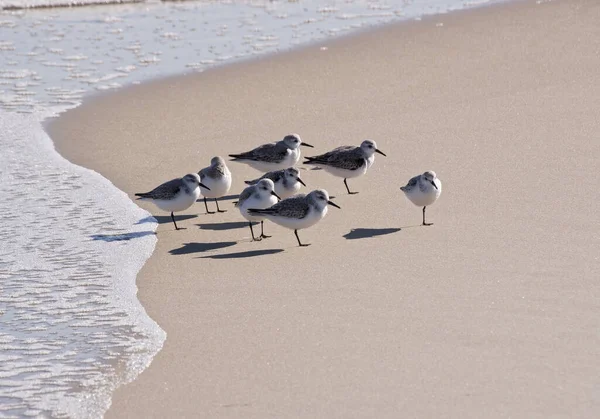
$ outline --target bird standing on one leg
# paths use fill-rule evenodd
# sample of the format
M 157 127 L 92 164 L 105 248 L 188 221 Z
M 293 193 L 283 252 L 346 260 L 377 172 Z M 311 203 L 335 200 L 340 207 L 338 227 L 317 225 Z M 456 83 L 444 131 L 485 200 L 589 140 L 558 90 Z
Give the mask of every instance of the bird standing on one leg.
M 165 211 L 169 211 L 176 230 L 181 229 L 177 226 L 173 212 L 185 211 L 194 204 L 200 195 L 200 187 L 208 188 L 201 183 L 199 175 L 195 173 L 185 175 L 183 178 L 177 178 L 162 184 L 149 192 L 135 194 L 139 199 L 148 200 L 154 203 L 156 206 Z
M 311 157 L 306 157 L 304 164 L 314 165 L 321 168 L 335 176 L 343 178 L 348 194 L 355 194 L 359 192 L 351 192 L 347 183 L 347 179 L 357 177 L 365 174 L 368 168 L 373 164 L 376 152 L 386 157 L 386 155 L 378 149 L 376 143 L 371 140 L 364 140 L 359 147 L 349 146 L 342 146 L 324 154 Z
M 434 224 L 432 223 L 427 223 L 425 214 L 426 212 L 426 207 L 434 203 L 439 197 L 442 191 L 442 183 L 437 177 L 435 172 L 431 171 L 428 171 L 420 175 L 414 177 L 410 179 L 406 186 L 400 188 L 411 202 L 417 206 L 422 206 L 423 217 L 422 226 L 429 226 Z
M 266 209 L 259 209 L 253 207 L 247 210 L 251 215 L 258 216 L 262 216 L 279 225 L 293 230 L 299 245 L 302 247 L 311 245 L 301 243 L 298 234 L 298 230 L 308 228 L 314 225 L 322 219 L 327 213 L 327 206 L 331 205 L 337 208 L 341 208 L 331 201 L 327 191 L 319 189 L 311 192 L 307 195 L 301 194 L 285 199 Z
M 207 198 L 214 198 L 218 212 L 226 212 L 226 210 L 220 210 L 217 199 L 223 197 L 230 189 L 232 181 L 231 173 L 225 163 L 224 159 L 218 156 L 211 158 L 211 165 L 202 169 L 198 172 L 202 183 L 206 185 L 208 188 L 201 187 L 201 192 L 204 198 L 204 202 L 207 214 L 214 214 L 215 212 L 208 211 Z
M 236 205 L 239 209 L 242 216 L 248 220 L 253 242 L 254 241 L 259 241 L 263 238 L 268 238 L 271 237 L 264 234 L 264 217 L 250 214 L 248 211 L 249 208 L 267 208 L 276 203 L 279 197 L 274 191 L 274 184 L 272 180 L 268 179 L 262 179 L 254 185 L 249 186 L 243 190 Z M 261 221 L 261 234 L 257 240 L 254 235 L 252 225 L 252 223 L 252 222 Z
M 313 146 L 302 141 L 299 135 L 295 134 L 289 134 L 279 141 L 275 143 L 268 143 L 246 152 L 238 154 L 229 154 L 233 161 L 239 162 L 247 164 L 257 170 L 264 172 L 279 170 L 294 166 L 298 162 L 301 153 L 299 148 L 300 146 L 313 147 Z

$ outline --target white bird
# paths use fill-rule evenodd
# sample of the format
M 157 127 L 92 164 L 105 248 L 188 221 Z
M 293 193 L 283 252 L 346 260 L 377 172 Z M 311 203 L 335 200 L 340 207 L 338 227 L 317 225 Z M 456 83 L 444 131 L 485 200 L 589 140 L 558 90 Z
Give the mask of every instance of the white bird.
M 207 186 L 208 188 L 201 187 L 201 192 L 204 198 L 204 201 L 207 214 L 214 214 L 215 212 L 209 211 L 206 199 L 209 198 L 214 198 L 218 212 L 226 212 L 226 210 L 220 210 L 217 199 L 223 197 L 230 189 L 232 181 L 231 173 L 225 163 L 224 159 L 219 156 L 211 158 L 211 165 L 202 169 L 198 172 L 201 182 Z
M 314 225 L 322 219 L 327 213 L 327 206 L 331 205 L 337 208 L 341 208 L 331 201 L 327 191 L 320 189 L 311 191 L 308 195 L 300 194 L 281 201 L 269 208 L 261 209 L 252 206 L 248 211 L 251 215 L 262 216 L 279 225 L 293 230 L 298 242 L 299 246 L 308 246 L 311 244 L 302 244 L 296 232 L 300 229 L 305 229 Z
M 209 189 L 201 183 L 199 175 L 195 173 L 185 175 L 183 178 L 177 178 L 164 183 L 149 192 L 135 194 L 139 199 L 151 201 L 159 208 L 165 211 L 169 211 L 176 230 L 179 230 L 174 217 L 174 212 L 184 211 L 193 205 L 200 196 L 200 186 Z
M 257 215 L 253 215 L 248 212 L 248 208 L 267 208 L 276 203 L 279 197 L 274 191 L 274 184 L 272 180 L 268 179 L 262 179 L 254 185 L 246 187 L 242 192 L 236 205 L 239 209 L 242 216 L 249 221 L 249 225 L 251 232 L 253 241 L 259 241 L 263 238 L 272 237 L 264 235 L 264 217 Z M 257 240 L 254 235 L 252 226 L 252 222 L 256 222 L 261 221 L 261 234 Z
M 298 193 L 300 189 L 301 185 L 307 186 L 306 185 L 299 176 L 299 170 L 293 167 L 287 168 L 287 169 L 269 172 L 265 174 L 260 178 L 244 182 L 249 185 L 255 184 L 261 179 L 270 179 L 274 182 L 275 188 L 274 190 L 283 200 Z
M 250 151 L 238 154 L 229 154 L 233 161 L 245 163 L 257 170 L 264 172 L 284 169 L 293 166 L 298 162 L 301 153 L 299 148 L 301 145 L 313 148 L 313 146 L 302 141 L 299 135 L 295 134 L 289 134 L 279 141 L 275 143 L 270 143 L 262 145 Z
M 336 177 L 344 178 L 344 183 L 349 194 L 355 194 L 359 192 L 351 192 L 347 184 L 347 178 L 354 178 L 365 174 L 374 161 L 374 153 L 378 153 L 384 156 L 386 156 L 383 152 L 378 149 L 376 143 L 371 140 L 364 140 L 359 147 L 349 146 L 342 146 L 324 154 L 311 157 L 306 157 L 304 164 L 314 165 L 323 169 Z
M 434 203 L 439 197 L 442 191 L 442 183 L 437 177 L 435 172 L 431 171 L 427 171 L 422 174 L 414 177 L 409 180 L 406 186 L 400 188 L 411 202 L 417 206 L 423 206 L 423 220 L 422 225 L 427 226 L 434 224 L 432 223 L 426 223 L 425 217 L 426 207 Z

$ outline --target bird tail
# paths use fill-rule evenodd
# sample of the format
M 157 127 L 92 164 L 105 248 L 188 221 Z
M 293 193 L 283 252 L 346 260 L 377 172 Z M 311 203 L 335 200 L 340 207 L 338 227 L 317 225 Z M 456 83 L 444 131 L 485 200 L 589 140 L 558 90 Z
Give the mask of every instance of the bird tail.
M 268 215 L 273 213 L 273 211 L 269 208 L 265 209 L 248 209 L 247 212 L 252 215 Z
M 148 198 L 148 193 L 135 193 L 135 196 L 139 197 L 137 198 L 139 199 Z
M 242 158 L 242 155 L 240 154 L 229 154 L 229 157 L 231 157 L 230 161 L 234 161 L 238 160 Z
M 253 185 L 257 183 L 257 181 L 255 180 L 250 180 L 248 181 L 244 181 L 245 184 L 249 185 Z
M 315 157 L 305 157 L 306 160 L 302 163 L 305 164 L 320 164 L 324 163 L 324 162 Z

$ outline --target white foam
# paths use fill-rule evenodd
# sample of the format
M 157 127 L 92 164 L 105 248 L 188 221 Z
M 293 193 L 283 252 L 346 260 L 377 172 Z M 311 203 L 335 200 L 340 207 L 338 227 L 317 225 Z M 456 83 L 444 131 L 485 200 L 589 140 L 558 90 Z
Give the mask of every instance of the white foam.
M 20 115 L 0 110 L 0 187 L 2 222 L 0 233 L 0 309 L 2 324 L 0 331 L 0 415 L 21 416 L 25 414 L 78 417 L 100 417 L 109 406 L 110 395 L 116 387 L 131 380 L 145 368 L 162 345 L 166 334 L 146 314 L 136 297 L 136 275 L 154 249 L 156 223 L 150 214 L 136 206 L 126 195 L 97 173 L 71 164 L 59 155 L 40 124 L 39 114 Z

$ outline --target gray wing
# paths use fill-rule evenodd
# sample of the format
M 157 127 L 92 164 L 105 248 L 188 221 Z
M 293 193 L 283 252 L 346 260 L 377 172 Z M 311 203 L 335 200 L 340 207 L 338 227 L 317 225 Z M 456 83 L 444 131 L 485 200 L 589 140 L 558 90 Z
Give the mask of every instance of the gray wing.
M 265 214 L 274 215 L 290 218 L 301 219 L 308 215 L 310 208 L 305 195 L 302 194 L 280 201 L 268 209 L 261 212 Z
M 245 188 L 239 196 L 238 198 L 238 202 L 235 206 L 241 206 L 244 201 L 251 197 L 255 190 L 255 186 L 250 186 L 246 188 Z
M 275 183 L 281 179 L 284 175 L 284 170 L 279 170 L 275 171 L 269 172 L 262 176 L 260 179 L 269 179 L 273 181 Z
M 245 153 L 237 154 L 230 154 L 230 157 L 237 159 L 258 161 L 269 162 L 279 162 L 285 158 L 287 154 L 287 147 L 284 146 L 278 143 L 268 143 L 270 144 L 265 144 Z
M 413 189 L 417 186 L 420 175 L 417 175 L 409 180 L 406 186 L 401 187 L 402 190 L 405 191 L 409 191 Z
M 269 179 L 273 181 L 275 183 L 279 180 L 284 176 L 284 170 L 276 170 L 278 171 L 274 171 L 266 173 L 262 176 L 259 178 L 253 180 L 247 181 L 244 182 L 249 185 L 253 185 L 257 183 L 259 180 L 264 179 Z
M 181 178 L 176 178 L 160 185 L 151 191 L 146 193 L 140 194 L 136 194 L 143 198 L 160 199 L 164 199 L 166 200 L 171 199 L 180 191 L 183 186 L 183 182 Z
M 308 157 L 305 164 L 317 164 L 329 166 L 341 169 L 352 170 L 356 170 L 366 165 L 366 160 L 362 151 L 359 147 L 342 146 L 320 156 Z
M 217 179 L 221 178 L 224 174 L 222 167 L 218 166 L 210 166 L 205 168 L 204 168 L 198 172 L 198 173 L 200 177 L 201 181 L 208 177 L 213 179 Z

